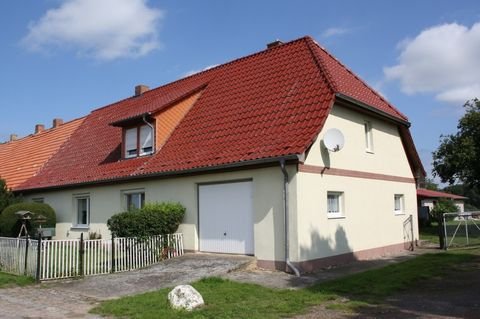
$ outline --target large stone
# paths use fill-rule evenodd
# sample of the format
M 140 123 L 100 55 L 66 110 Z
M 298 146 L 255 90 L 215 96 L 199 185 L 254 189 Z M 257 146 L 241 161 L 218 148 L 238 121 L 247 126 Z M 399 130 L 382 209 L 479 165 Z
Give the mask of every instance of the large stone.
M 189 285 L 180 285 L 175 287 L 172 291 L 170 291 L 168 295 L 168 299 L 170 304 L 173 309 L 184 309 L 190 311 L 200 306 L 204 305 L 204 301 L 202 296 L 196 289 Z

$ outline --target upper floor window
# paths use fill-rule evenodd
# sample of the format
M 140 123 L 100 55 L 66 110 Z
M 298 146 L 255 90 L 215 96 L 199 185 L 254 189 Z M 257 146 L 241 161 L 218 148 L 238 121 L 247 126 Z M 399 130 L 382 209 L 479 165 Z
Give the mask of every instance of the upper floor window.
M 134 127 L 125 130 L 124 143 L 124 154 L 125 158 L 130 158 L 152 154 L 153 152 L 153 131 L 151 127 L 147 125 L 143 125 Z
M 372 126 L 371 122 L 366 121 L 364 124 L 365 142 L 366 152 L 372 153 L 374 152 L 373 143 L 373 137 Z

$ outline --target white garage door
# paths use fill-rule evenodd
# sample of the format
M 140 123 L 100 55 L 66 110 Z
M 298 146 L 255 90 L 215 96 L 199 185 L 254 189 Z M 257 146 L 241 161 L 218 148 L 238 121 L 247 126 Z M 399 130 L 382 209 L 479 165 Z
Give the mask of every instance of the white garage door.
M 199 221 L 200 251 L 209 252 L 245 254 L 254 255 L 253 228 L 252 181 L 247 182 L 240 182 L 216 184 L 204 185 L 199 185 Z

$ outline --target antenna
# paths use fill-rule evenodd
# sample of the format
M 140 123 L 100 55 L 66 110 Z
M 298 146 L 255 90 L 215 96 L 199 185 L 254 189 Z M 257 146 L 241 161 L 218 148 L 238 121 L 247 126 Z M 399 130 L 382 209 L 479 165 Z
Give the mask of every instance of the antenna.
M 339 130 L 335 128 L 331 128 L 333 129 L 326 130 L 328 131 L 324 134 L 323 141 L 324 146 L 331 152 L 335 152 L 339 151 L 344 147 L 345 141 L 343 133 Z

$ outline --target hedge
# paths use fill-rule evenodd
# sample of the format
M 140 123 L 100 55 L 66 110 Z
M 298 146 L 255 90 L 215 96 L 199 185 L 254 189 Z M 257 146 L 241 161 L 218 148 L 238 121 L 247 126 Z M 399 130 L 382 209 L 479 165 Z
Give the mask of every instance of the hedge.
M 27 228 L 30 236 L 33 237 L 37 236 L 38 228 L 39 225 L 35 222 L 35 217 L 39 215 L 46 217 L 46 222 L 41 227 L 55 227 L 56 223 L 56 214 L 52 207 L 44 203 L 24 202 L 22 203 L 12 204 L 4 209 L 0 216 L 0 236 L 11 237 L 17 237 L 22 224 L 15 212 L 22 211 L 29 211 L 34 214 L 31 220 L 26 222 Z
M 114 237 L 138 237 L 143 238 L 156 235 L 162 235 L 175 233 L 183 219 L 186 208 L 179 203 L 169 202 L 163 202 L 159 203 L 147 203 L 142 209 L 124 212 L 113 215 L 107 222 L 108 227 Z

